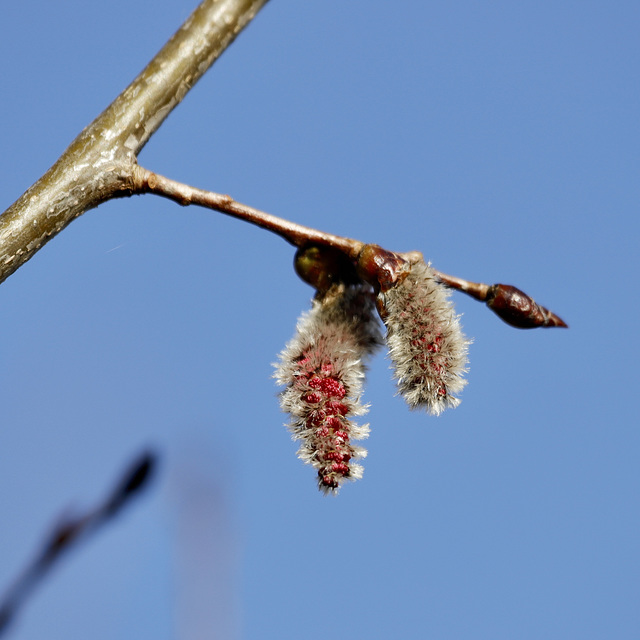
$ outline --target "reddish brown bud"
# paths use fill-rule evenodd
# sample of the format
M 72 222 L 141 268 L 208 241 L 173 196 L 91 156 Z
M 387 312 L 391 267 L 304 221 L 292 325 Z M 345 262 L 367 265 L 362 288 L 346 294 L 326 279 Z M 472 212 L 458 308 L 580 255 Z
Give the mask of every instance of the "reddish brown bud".
M 378 291 L 384 292 L 393 287 L 405 278 L 410 270 L 410 265 L 408 261 L 396 253 L 388 251 L 377 245 L 369 244 L 364 247 L 358 257 L 357 270 L 361 278 L 370 284 Z
M 486 305 L 505 322 L 515 327 L 525 329 L 541 327 L 569 327 L 564 321 L 552 312 L 538 304 L 529 296 L 514 286 L 502 284 L 493 284 L 487 290 Z

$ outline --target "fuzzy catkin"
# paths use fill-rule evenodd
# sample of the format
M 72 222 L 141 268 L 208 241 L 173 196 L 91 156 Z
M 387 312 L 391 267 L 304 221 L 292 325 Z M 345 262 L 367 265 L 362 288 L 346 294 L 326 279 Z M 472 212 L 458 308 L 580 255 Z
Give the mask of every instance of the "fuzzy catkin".
M 405 279 L 389 290 L 378 295 L 378 302 L 387 330 L 387 342 L 397 381 L 399 391 L 411 408 L 425 408 L 430 414 L 439 415 L 445 408 L 457 406 L 460 401 L 454 394 L 459 393 L 466 383 L 462 376 L 466 372 L 467 356 L 469 342 L 461 331 L 459 319 L 449 298 L 449 291 L 437 279 L 432 268 L 422 261 L 415 261 Z
M 288 425 L 294 440 L 301 440 L 298 457 L 318 470 L 318 488 L 326 493 L 335 493 L 346 479 L 359 479 L 362 475 L 362 467 L 353 461 L 366 457 L 366 449 L 352 445 L 352 441 L 366 438 L 369 433 L 369 426 L 356 424 L 351 418 L 365 414 L 368 407 L 360 403 L 360 399 L 365 370 L 364 362 L 382 342 L 379 323 L 376 318 L 372 292 L 368 286 L 347 287 L 337 284 L 321 298 L 313 301 L 312 309 L 300 318 L 295 335 L 280 355 L 274 376 L 279 384 L 285 387 L 280 395 L 281 409 L 292 417 Z

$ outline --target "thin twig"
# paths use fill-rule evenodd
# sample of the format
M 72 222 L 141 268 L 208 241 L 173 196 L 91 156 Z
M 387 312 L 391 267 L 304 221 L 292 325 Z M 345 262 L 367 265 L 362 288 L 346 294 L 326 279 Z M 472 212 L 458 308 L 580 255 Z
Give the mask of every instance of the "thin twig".
M 567 324 L 557 315 L 534 301 L 530 296 L 512 285 L 498 284 L 490 285 L 468 281 L 458 277 L 449 275 L 436 271 L 437 277 L 448 287 L 462 292 L 479 301 L 485 302 L 489 308 L 507 323 L 517 328 L 555 327 L 568 328 Z
M 460 291 L 479 301 L 485 302 L 489 285 L 468 281 L 458 277 L 445 274 L 439 271 L 435 270 L 436 275 L 440 280 L 442 282 L 450 288 Z
M 172 200 L 183 206 L 193 204 L 214 210 L 239 219 L 275 233 L 291 244 L 299 248 L 308 245 L 316 245 L 327 246 L 342 252 L 355 261 L 364 246 L 363 242 L 327 233 L 289 221 L 238 202 L 230 196 L 200 189 L 173 180 L 138 166 L 135 176 L 134 193 L 152 193 Z
M 82 539 L 93 533 L 113 519 L 130 499 L 149 483 L 156 461 L 155 455 L 145 451 L 134 461 L 121 476 L 115 487 L 103 501 L 96 507 L 79 516 L 64 516 L 52 529 L 41 548 L 32 561 L 9 588 L 0 602 L 0 636 L 6 631 L 35 588 L 45 577 L 62 554 L 68 551 Z
M 365 272 L 372 276 L 372 280 L 364 278 L 378 286 L 393 286 L 404 263 L 423 259 L 420 252 L 409 252 L 402 254 L 387 251 L 376 245 L 368 245 L 360 241 L 331 234 L 298 224 L 238 202 L 230 196 L 196 188 L 155 173 L 138 165 L 134 173 L 133 194 L 151 193 L 170 199 L 183 206 L 198 205 L 245 221 L 274 233 L 299 249 L 315 246 L 328 247 L 341 253 L 358 267 L 361 277 Z M 558 316 L 535 302 L 530 296 L 513 286 L 501 284 L 490 285 L 470 281 L 436 271 L 438 278 L 448 287 L 462 292 L 484 303 L 506 323 L 518 328 L 555 327 L 567 327 L 566 323 Z M 298 269 L 298 274 L 313 285 L 318 283 L 303 276 Z

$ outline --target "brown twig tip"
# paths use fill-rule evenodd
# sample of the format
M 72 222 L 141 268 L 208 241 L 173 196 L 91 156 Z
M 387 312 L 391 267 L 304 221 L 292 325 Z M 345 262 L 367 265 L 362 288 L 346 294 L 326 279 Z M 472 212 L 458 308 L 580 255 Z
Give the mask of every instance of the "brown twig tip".
M 471 297 L 479 301 L 486 302 L 488 293 L 489 287 L 490 286 L 483 283 L 472 282 L 458 277 L 446 274 L 436 270 L 434 272 L 439 280 L 448 287 L 462 292 Z
M 514 286 L 502 284 L 494 284 L 487 289 L 486 305 L 506 323 L 517 328 L 528 329 L 542 327 L 557 327 L 568 328 L 567 324 L 558 316 L 544 307 L 538 304 L 529 296 Z

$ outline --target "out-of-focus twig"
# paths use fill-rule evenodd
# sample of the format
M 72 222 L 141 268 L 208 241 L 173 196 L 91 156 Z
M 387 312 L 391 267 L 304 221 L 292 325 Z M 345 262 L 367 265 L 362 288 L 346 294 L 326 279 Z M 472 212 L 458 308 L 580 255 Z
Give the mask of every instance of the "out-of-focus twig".
M 65 516 L 53 527 L 36 556 L 5 593 L 0 603 L 0 636 L 5 632 L 38 583 L 45 577 L 62 554 L 66 552 L 82 539 L 93 533 L 116 516 L 129 500 L 148 484 L 156 464 L 156 456 L 150 452 L 144 452 L 135 459 L 120 477 L 115 487 L 97 507 L 77 516 Z

